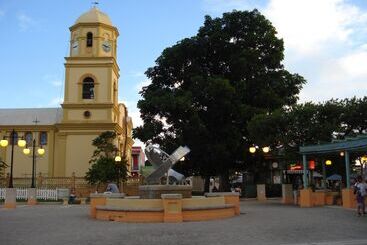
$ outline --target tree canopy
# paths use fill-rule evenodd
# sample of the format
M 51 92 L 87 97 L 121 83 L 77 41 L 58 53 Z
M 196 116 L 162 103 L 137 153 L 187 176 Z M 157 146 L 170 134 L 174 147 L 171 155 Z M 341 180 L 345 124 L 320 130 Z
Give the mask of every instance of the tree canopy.
M 321 103 L 315 103 L 309 102 L 302 104 L 298 104 L 288 108 L 282 108 L 266 114 L 259 114 L 253 117 L 248 126 L 249 133 L 251 140 L 263 145 L 271 145 L 273 149 L 281 149 L 287 159 L 299 159 L 300 155 L 298 153 L 299 147 L 303 145 L 315 144 L 329 142 L 335 139 L 342 139 L 347 136 L 352 136 L 367 133 L 367 116 L 366 112 L 367 106 L 367 97 L 361 98 L 354 97 L 349 99 L 334 99 Z
M 283 41 L 276 36 L 276 31 L 272 24 L 256 9 L 252 11 L 235 11 L 223 14 L 222 18 L 212 18 L 206 15 L 204 24 L 195 36 L 181 40 L 175 45 L 165 49 L 156 61 L 156 65 L 147 70 L 146 74 L 152 83 L 142 89 L 141 94 L 143 99 L 137 102 L 145 125 L 134 129 L 134 137 L 138 138 L 144 142 L 156 143 L 169 152 L 179 145 L 184 144 L 188 145 L 192 151 L 185 162 L 188 170 L 203 175 L 221 175 L 227 180 L 228 170 L 237 163 L 244 160 L 244 150 L 250 142 L 246 123 L 255 115 L 262 113 L 268 113 L 279 108 L 295 104 L 298 98 L 298 94 L 305 80 L 297 74 L 292 74 L 286 70 L 282 64 L 284 48 Z
M 86 174 L 85 179 L 91 184 L 97 184 L 97 186 L 102 183 L 106 183 L 109 181 L 113 181 L 120 184 L 120 180 L 125 180 L 127 176 L 127 163 L 125 159 L 120 162 L 116 163 L 114 158 L 118 151 L 117 147 L 115 146 L 114 141 L 116 138 L 116 134 L 110 131 L 106 131 L 93 140 L 92 145 L 96 147 L 91 159 L 89 162 L 91 165 Z

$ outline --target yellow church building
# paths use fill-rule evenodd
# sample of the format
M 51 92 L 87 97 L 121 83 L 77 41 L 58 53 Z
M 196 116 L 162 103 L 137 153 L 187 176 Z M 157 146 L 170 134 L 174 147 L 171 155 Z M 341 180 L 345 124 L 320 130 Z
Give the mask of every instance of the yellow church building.
M 132 122 L 125 105 L 118 102 L 118 90 L 119 68 L 116 58 L 118 30 L 112 23 L 109 17 L 95 7 L 79 17 L 70 29 L 70 54 L 65 59 L 65 89 L 64 98 L 61 108 L 2 109 L 0 109 L 0 139 L 9 138 L 13 129 L 15 130 L 15 137 L 25 139 L 29 147 L 36 138 L 36 146 L 45 149 L 45 154 L 37 159 L 36 172 L 48 177 L 69 177 L 74 174 L 79 177 L 83 177 L 90 166 L 89 161 L 95 148 L 91 145 L 93 139 L 97 137 L 102 131 L 114 131 L 119 136 L 115 143 L 119 150 L 121 155 L 131 162 L 131 151 L 133 143 L 132 136 Z M 13 177 L 30 177 L 32 173 L 32 154 L 25 155 L 22 148 L 16 145 L 13 151 Z M 11 141 L 7 147 L 0 147 L 0 158 L 10 166 L 4 172 L 10 173 L 11 152 Z

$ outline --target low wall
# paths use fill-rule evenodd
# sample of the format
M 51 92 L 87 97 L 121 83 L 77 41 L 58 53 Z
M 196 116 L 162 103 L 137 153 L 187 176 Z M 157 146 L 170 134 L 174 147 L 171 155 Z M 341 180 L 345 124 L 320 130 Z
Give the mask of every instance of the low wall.
M 239 214 L 239 197 L 238 193 L 216 193 L 214 197 L 183 198 L 181 194 L 162 194 L 160 199 L 131 199 L 111 198 L 104 196 L 91 196 L 91 216 L 97 219 L 104 220 L 109 220 L 125 222 L 173 222 L 196 221 L 201 221 L 226 218 L 232 217 Z
M 180 194 L 185 198 L 191 198 L 192 196 L 192 186 L 188 185 L 143 185 L 139 186 L 139 196 L 144 199 L 160 199 L 162 194 Z
M 314 192 L 310 189 L 304 189 L 300 191 L 300 204 L 299 202 L 300 207 L 312 207 L 316 206 L 333 205 L 340 205 L 342 201 L 341 202 L 341 198 L 340 193 L 336 192 L 332 192 L 321 190 L 316 191 Z M 346 194 L 343 198 L 343 202 L 344 204 L 344 197 L 347 202 L 348 202 L 349 199 L 353 201 L 353 196 L 348 198 Z
M 156 209 L 163 209 L 162 199 L 158 199 L 115 199 L 107 198 L 106 202 L 106 206 L 107 205 L 118 207 L 123 207 L 126 209 L 149 209 L 147 208 Z
M 342 190 L 342 203 L 344 208 L 356 208 L 357 205 L 356 200 L 355 193 L 354 195 L 354 190 L 352 188 L 348 189 L 347 188 Z
M 96 207 L 100 205 L 106 205 L 107 198 L 112 199 L 119 199 L 124 197 L 125 195 L 122 193 L 108 193 L 110 194 L 99 193 L 93 194 L 95 193 L 91 194 L 90 195 L 90 216 L 93 218 L 97 217 L 96 216 Z
M 186 198 L 182 199 L 182 203 L 183 209 L 191 208 L 210 207 L 214 207 L 219 205 L 223 205 L 225 204 L 225 200 L 223 196 L 219 197 L 208 197 L 210 198 L 205 197 L 191 198 Z

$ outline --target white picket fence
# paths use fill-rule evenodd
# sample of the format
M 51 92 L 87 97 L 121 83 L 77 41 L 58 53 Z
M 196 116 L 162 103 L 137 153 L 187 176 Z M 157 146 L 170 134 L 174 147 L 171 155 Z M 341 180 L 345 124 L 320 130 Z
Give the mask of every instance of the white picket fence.
M 57 189 L 38 189 L 37 187 L 36 192 L 36 197 L 37 199 L 48 200 L 58 200 L 58 193 Z M 28 189 L 26 188 L 16 188 L 16 198 L 19 199 L 27 200 L 28 198 Z M 5 199 L 6 191 L 6 189 L 4 188 L 0 188 L 0 199 Z

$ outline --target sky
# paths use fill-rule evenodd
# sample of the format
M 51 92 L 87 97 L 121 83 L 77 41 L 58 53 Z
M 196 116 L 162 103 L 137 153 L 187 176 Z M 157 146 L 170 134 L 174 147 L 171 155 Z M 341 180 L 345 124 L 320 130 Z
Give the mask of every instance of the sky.
M 367 1 L 363 0 L 180 0 L 100 0 L 98 8 L 108 15 L 119 31 L 117 60 L 120 68 L 119 93 L 119 101 L 126 104 L 135 127 L 142 124 L 136 104 L 140 97 L 139 92 L 143 86 L 149 84 L 149 80 L 145 77 L 144 72 L 153 65 L 163 50 L 184 38 L 195 35 L 203 23 L 205 14 L 216 17 L 233 10 L 251 10 L 256 8 L 269 19 L 278 31 L 278 37 L 283 38 L 285 46 L 285 56 L 284 65 L 290 72 L 302 75 L 308 81 L 300 94 L 300 103 L 308 101 L 321 102 L 332 98 L 361 97 L 367 95 Z M 62 0 L 58 1 L 42 0 L 0 0 L 0 56 L 2 60 L 0 67 L 0 89 L 1 93 L 0 108 L 59 107 L 64 95 L 64 57 L 69 55 L 69 28 L 79 16 L 90 9 L 92 0 Z

